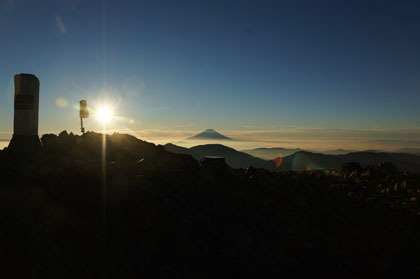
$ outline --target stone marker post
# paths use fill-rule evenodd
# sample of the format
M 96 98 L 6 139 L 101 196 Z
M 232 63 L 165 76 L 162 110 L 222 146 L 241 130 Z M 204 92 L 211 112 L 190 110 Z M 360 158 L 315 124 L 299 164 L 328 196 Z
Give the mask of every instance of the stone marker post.
M 38 134 L 39 97 L 39 80 L 35 75 L 29 74 L 16 74 L 14 77 L 15 90 L 14 103 L 14 133 L 11 141 L 9 144 L 9 149 L 13 152 L 20 155 L 27 156 L 33 155 L 41 149 L 41 145 Z

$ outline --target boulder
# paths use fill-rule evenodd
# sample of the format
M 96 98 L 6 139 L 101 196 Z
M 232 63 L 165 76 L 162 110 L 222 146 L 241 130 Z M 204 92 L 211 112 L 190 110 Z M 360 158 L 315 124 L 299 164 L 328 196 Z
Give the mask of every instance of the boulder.
M 358 173 L 362 172 L 363 169 L 361 165 L 357 162 L 348 162 L 339 167 L 339 169 L 338 169 L 340 173 L 347 174 L 347 175 L 350 174 L 355 171 Z
M 381 173 L 382 174 L 394 174 L 398 173 L 398 170 L 392 163 L 388 162 L 380 162 L 375 166 L 375 170 Z

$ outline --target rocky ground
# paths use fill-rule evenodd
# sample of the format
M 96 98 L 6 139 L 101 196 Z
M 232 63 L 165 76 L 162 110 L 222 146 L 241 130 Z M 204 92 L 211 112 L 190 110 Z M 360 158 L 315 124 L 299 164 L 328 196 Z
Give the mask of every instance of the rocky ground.
M 59 135 L 46 135 L 42 136 L 43 152 L 31 158 L 19 159 L 8 148 L 0 152 L 0 275 L 5 278 L 312 278 L 420 278 L 420 225 L 419 221 L 420 175 L 399 172 L 390 164 L 384 163 L 364 168 L 350 163 L 335 171 L 272 172 L 260 169 L 232 169 L 226 165 L 210 161 L 199 162 L 187 155 L 169 153 L 162 147 L 139 140 L 131 136 L 118 134 L 107 136 L 105 154 L 103 150 L 103 135 L 90 132 L 81 137 L 63 132 Z

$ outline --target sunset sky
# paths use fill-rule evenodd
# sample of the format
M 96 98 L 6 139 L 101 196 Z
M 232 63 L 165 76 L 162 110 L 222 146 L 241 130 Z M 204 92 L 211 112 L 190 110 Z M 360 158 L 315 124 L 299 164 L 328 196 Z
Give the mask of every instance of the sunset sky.
M 9 139 L 13 131 L 13 76 L 17 73 L 33 73 L 40 79 L 40 134 L 66 130 L 80 133 L 77 105 L 80 99 L 86 99 L 93 110 L 105 103 L 114 109 L 115 116 L 108 129 L 131 133 L 146 140 L 177 141 L 211 127 L 228 136 L 254 142 L 256 146 L 277 146 L 319 149 L 351 148 L 356 149 L 396 149 L 402 147 L 420 147 L 420 1 L 298 1 L 199 1 L 158 1 L 0 0 L 0 139 Z M 100 130 L 101 126 L 93 116 L 85 121 L 88 130 Z

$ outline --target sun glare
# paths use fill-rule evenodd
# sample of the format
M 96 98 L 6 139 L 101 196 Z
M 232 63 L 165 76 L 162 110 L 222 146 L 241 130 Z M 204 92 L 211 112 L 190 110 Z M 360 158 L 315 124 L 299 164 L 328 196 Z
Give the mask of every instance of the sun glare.
M 113 115 L 113 111 L 108 107 L 102 107 L 98 109 L 96 113 L 96 118 L 101 122 L 105 123 L 109 122 L 112 119 Z

